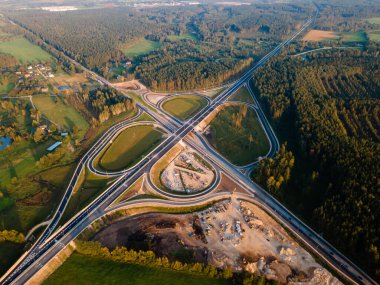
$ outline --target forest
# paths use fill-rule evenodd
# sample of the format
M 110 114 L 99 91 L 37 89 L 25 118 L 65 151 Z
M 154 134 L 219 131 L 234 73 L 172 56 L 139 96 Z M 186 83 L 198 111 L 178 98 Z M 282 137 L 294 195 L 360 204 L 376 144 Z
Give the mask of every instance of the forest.
M 116 80 L 120 77 L 140 79 L 151 88 L 157 90 L 180 90 L 209 87 L 231 80 L 252 64 L 255 59 L 300 26 L 312 11 L 312 6 L 308 4 L 281 4 L 271 5 L 253 4 L 245 7 L 233 6 L 196 5 L 192 10 L 182 7 L 162 7 L 146 9 L 137 9 L 130 7 L 100 10 L 83 10 L 60 14 L 32 10 L 7 12 L 7 16 L 28 30 L 26 34 L 29 39 L 33 38 L 32 34 L 38 37 L 34 42 L 48 49 L 43 43 L 44 41 L 71 58 L 111 80 Z M 124 54 L 125 47 L 143 38 L 157 43 L 158 49 L 130 58 Z M 128 67 L 123 66 L 128 60 L 132 60 L 132 65 Z
M 135 108 L 135 102 L 131 99 L 125 97 L 115 89 L 108 87 L 99 87 L 95 89 L 91 89 L 90 86 L 83 85 L 77 96 L 64 96 L 65 99 L 74 107 L 82 113 L 82 115 L 88 119 L 93 127 L 97 127 L 112 117 L 127 112 L 132 112 Z
M 338 32 L 353 32 L 370 29 L 376 26 L 375 25 L 363 20 L 364 19 L 378 16 L 380 13 L 380 9 L 378 2 L 370 0 L 357 2 L 358 1 L 344 1 L 334 0 L 330 1 L 324 0 L 319 0 L 317 6 L 323 11 L 317 21 L 315 27 L 317 29 L 326 30 L 330 30 Z
M 314 225 L 319 232 L 361 266 L 378 279 L 380 275 L 380 229 L 378 222 L 380 218 L 379 180 L 380 174 L 380 108 L 380 62 L 378 51 L 358 50 L 336 50 L 316 53 L 303 59 L 284 55 L 271 61 L 267 68 L 258 70 L 253 79 L 252 85 L 259 95 L 261 101 L 270 116 L 282 140 L 288 142 L 288 147 L 294 155 L 294 166 L 288 182 L 282 185 L 281 190 L 272 192 L 287 205 Z M 266 163 L 256 174 L 264 187 L 270 173 L 281 173 L 285 163 Z

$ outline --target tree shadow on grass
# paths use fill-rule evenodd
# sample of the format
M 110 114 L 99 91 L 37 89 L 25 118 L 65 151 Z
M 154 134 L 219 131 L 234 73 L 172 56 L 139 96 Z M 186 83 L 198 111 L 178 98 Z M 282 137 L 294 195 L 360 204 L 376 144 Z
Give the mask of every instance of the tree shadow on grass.
M 76 124 L 72 119 L 67 116 L 65 116 L 64 119 L 66 123 L 65 124 L 63 127 L 70 128 L 68 129 L 72 130 Z

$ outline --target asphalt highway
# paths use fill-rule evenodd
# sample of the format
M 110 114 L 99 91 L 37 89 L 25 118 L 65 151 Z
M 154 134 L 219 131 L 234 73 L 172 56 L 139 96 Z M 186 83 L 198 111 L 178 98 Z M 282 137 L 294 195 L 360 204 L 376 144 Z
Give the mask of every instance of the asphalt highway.
M 118 125 L 113 126 L 81 159 L 55 215 L 51 223 L 37 242 L 23 259 L 9 272 L 2 279 L 3 284 L 24 284 L 79 234 L 92 223 L 101 217 L 112 209 L 112 203 L 141 176 L 149 172 L 153 165 L 178 142 L 185 139 L 188 144 L 206 157 L 216 165 L 218 170 L 222 170 L 227 173 L 245 188 L 257 200 L 283 220 L 286 226 L 338 272 L 351 282 L 362 284 L 377 284 L 374 281 L 289 211 L 260 187 L 239 171 L 221 156 L 214 152 L 210 152 L 207 147 L 189 139 L 187 135 L 192 132 L 194 128 L 221 104 L 251 78 L 252 74 L 280 51 L 285 46 L 306 29 L 312 22 L 314 18 L 310 17 L 308 21 L 294 34 L 261 59 L 256 65 L 243 76 L 232 84 L 207 106 L 191 119 L 181 124 L 157 114 L 142 104 L 137 104 L 139 109 L 146 112 L 159 122 L 169 133 L 168 138 L 142 160 L 134 168 L 123 174 L 107 189 L 89 205 L 77 214 L 65 224 L 53 232 L 66 206 L 83 168 L 88 162 L 90 157 L 94 157 L 101 152 L 105 145 L 106 141 L 115 136 L 122 126 Z M 167 205 L 175 205 L 180 203 L 191 206 L 206 200 L 207 199 L 215 199 L 211 190 L 202 193 L 197 197 L 182 201 L 166 201 Z M 276 141 L 274 133 L 259 107 L 258 113 L 268 135 L 273 134 Z M 103 84 L 113 86 L 108 81 L 70 59 L 76 65 L 90 73 L 97 80 Z M 135 206 L 148 201 L 148 206 L 153 206 L 163 202 L 145 200 L 141 201 L 128 202 Z M 276 145 L 272 147 L 273 153 L 279 148 L 278 140 Z M 168 197 L 170 198 L 180 199 L 179 197 Z M 169 196 L 166 192 L 161 195 Z M 217 184 L 220 178 L 216 178 Z
M 159 146 L 152 155 L 145 158 L 138 164 L 136 168 L 121 177 L 106 191 L 88 207 L 97 207 L 100 200 L 104 199 L 104 195 L 108 195 L 124 184 L 126 179 L 132 177 L 138 172 L 141 176 L 145 167 L 151 159 L 156 160 L 164 154 L 158 155 L 163 149 L 167 151 L 194 129 L 194 127 L 210 114 L 219 104 L 223 102 L 240 88 L 246 80 L 250 78 L 254 72 L 275 55 L 286 45 L 296 37 L 312 23 L 312 17 L 294 34 L 287 40 L 278 45 L 276 48 L 266 55 L 250 70 L 241 78 L 223 92 L 209 105 L 191 119 L 186 122 L 167 139 L 165 141 L 166 143 Z M 8 284 L 14 280 L 21 272 L 23 277 L 31 264 L 42 255 L 46 246 L 51 246 L 51 242 L 43 244 L 44 241 L 50 236 L 57 225 L 65 209 L 86 162 L 93 152 L 100 152 L 100 146 L 105 139 L 100 139 L 82 158 L 77 167 L 71 180 L 64 196 L 51 222 L 44 232 L 39 240 L 37 241 L 24 259 L 17 262 L 17 266 L 15 266 L 2 277 L 3 284 Z M 150 115 L 158 121 L 171 132 L 176 128 L 170 120 L 166 120 L 162 116 L 158 116 L 148 108 L 142 105 L 137 103 L 138 107 Z M 77 62 L 67 57 L 72 63 L 86 71 L 102 84 L 112 86 L 112 84 L 105 79 L 81 65 Z M 76 215 L 83 219 L 89 209 L 85 209 Z M 74 217 L 73 224 L 68 225 L 69 229 L 78 223 L 78 217 Z M 115 131 L 117 127 L 113 126 L 107 133 Z M 59 229 L 60 234 L 65 232 L 65 228 L 63 227 Z

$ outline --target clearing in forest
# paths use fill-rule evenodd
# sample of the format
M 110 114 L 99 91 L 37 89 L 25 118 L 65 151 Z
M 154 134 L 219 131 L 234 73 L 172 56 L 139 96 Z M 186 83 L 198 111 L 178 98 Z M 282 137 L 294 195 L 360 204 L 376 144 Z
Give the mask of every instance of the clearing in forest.
M 38 46 L 33 44 L 24 38 L 20 37 L 18 38 L 14 38 L 8 41 L 0 42 L 0 52 L 10 54 L 13 56 L 22 64 L 41 62 L 48 61 L 52 59 L 50 55 Z
M 336 32 L 331 31 L 315 30 L 311 30 L 304 36 L 303 40 L 306 41 L 315 41 L 332 40 L 336 40 L 340 37 L 339 36 Z
M 125 55 L 127 57 L 132 58 L 143 54 L 147 54 L 156 49 L 160 48 L 161 44 L 159 42 L 148 40 L 143 38 L 143 39 L 138 40 L 130 44 L 125 45 L 121 50 Z

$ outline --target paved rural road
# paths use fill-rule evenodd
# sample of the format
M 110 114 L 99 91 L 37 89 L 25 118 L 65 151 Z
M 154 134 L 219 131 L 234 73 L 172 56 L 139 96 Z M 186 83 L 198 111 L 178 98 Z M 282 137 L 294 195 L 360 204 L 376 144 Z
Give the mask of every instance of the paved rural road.
M 296 33 L 265 56 L 249 71 L 221 94 L 200 112 L 177 129 L 171 121 L 156 115 L 152 114 L 165 127 L 172 132 L 167 139 L 133 169 L 119 178 L 104 192 L 88 206 L 77 214 L 68 222 L 53 233 L 52 232 L 56 226 L 67 204 L 76 183 L 85 163 L 91 155 L 102 150 L 101 145 L 108 135 L 112 135 L 108 131 L 89 151 L 81 160 L 52 222 L 27 256 L 22 258 L 21 262 L 3 278 L 3 284 L 23 284 L 27 281 L 81 232 L 94 221 L 104 215 L 111 204 L 142 175 L 149 172 L 154 163 L 176 144 L 183 139 L 206 117 L 251 78 L 252 74 L 272 57 L 280 52 L 282 48 L 288 44 L 311 24 L 313 19 L 311 17 Z M 209 153 L 207 148 L 203 148 L 193 142 L 189 142 L 190 145 L 208 157 L 213 157 L 213 162 L 235 179 L 246 189 L 254 195 L 279 218 L 286 222 L 286 226 L 291 230 L 336 270 L 352 282 L 363 284 L 376 284 L 375 282 L 317 234 L 305 225 L 300 220 L 260 187 L 245 176 L 221 156 L 215 153 Z M 113 86 L 108 81 L 78 64 L 77 62 L 71 61 L 91 74 L 94 78 L 103 84 Z M 138 108 L 150 114 L 154 113 L 144 106 L 138 104 Z M 194 204 L 196 200 L 182 202 L 190 206 Z M 209 193 L 205 193 L 200 199 L 206 199 Z M 269 123 L 265 128 L 269 131 Z M 115 126 L 110 129 L 115 131 Z M 137 199 L 134 203 L 140 203 Z M 175 201 L 169 203 L 180 203 Z

